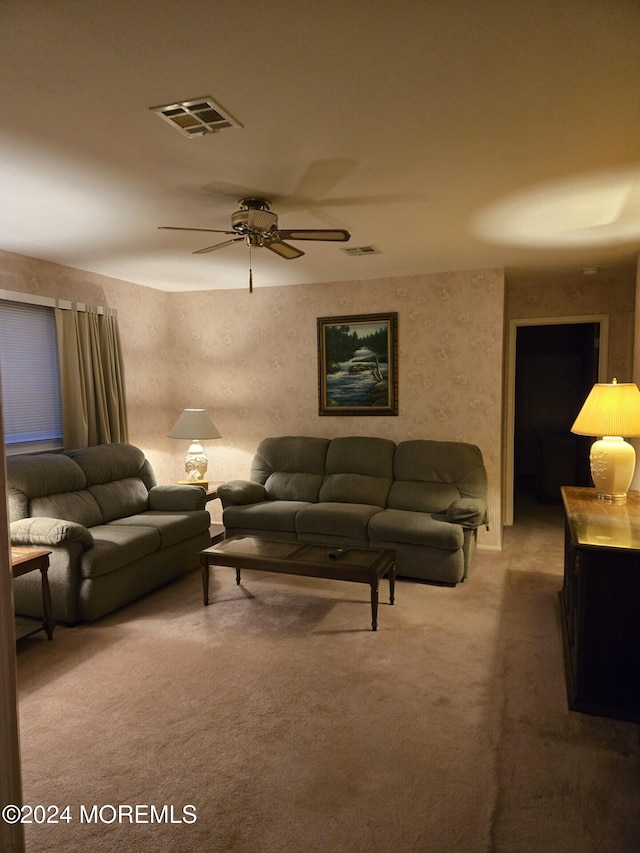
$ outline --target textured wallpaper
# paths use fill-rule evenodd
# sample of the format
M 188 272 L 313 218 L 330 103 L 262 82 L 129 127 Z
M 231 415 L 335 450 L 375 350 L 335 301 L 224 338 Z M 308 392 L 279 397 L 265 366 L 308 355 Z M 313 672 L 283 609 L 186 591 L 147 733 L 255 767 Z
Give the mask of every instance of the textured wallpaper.
M 480 446 L 489 476 L 490 532 L 481 531 L 479 543 L 490 548 L 501 546 L 501 476 L 505 293 L 503 270 L 481 270 L 363 281 L 263 288 L 257 286 L 253 294 L 240 290 L 172 294 L 0 251 L 0 289 L 15 290 L 117 308 L 125 362 L 131 441 L 146 451 L 161 482 L 174 482 L 183 475 L 184 443 L 165 437 L 184 407 L 207 407 L 223 437 L 206 443 L 210 481 L 246 477 L 256 445 L 264 436 L 290 434 L 337 436 L 356 434 L 388 437 L 396 441 L 414 438 L 468 441 Z M 398 312 L 399 362 L 399 416 L 319 416 L 316 318 L 391 311 Z M 568 287 L 552 291 L 533 282 L 508 291 L 509 317 L 612 312 L 612 361 L 626 362 L 633 326 L 628 287 L 584 293 Z M 213 517 L 219 517 L 219 502 L 209 504 Z
M 173 398 L 181 405 L 206 405 L 224 438 L 210 444 L 215 480 L 246 476 L 257 443 L 267 435 L 300 434 L 332 437 L 352 434 L 382 436 L 397 441 L 414 438 L 467 441 L 480 445 L 489 474 L 492 529 L 489 541 L 498 542 L 499 522 L 501 381 L 503 310 L 503 280 L 501 271 L 490 270 L 378 280 L 255 289 L 251 295 L 243 291 L 198 292 L 176 295 L 170 341 L 176 356 L 173 371 Z M 398 312 L 399 416 L 322 416 L 318 415 L 317 317 L 389 312 Z
M 609 315 L 608 381 L 615 376 L 621 381 L 633 381 L 634 312 L 636 283 L 632 276 L 620 277 L 601 276 L 587 277 L 577 274 L 554 278 L 551 284 L 543 286 L 533 277 L 509 283 L 506 290 L 506 320 L 591 315 Z

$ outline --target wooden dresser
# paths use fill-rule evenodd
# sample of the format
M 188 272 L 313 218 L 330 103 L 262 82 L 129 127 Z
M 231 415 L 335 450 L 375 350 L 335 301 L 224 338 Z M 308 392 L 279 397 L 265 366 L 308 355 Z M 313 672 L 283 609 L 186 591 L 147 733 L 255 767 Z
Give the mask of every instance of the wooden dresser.
M 640 721 L 640 492 L 630 492 L 626 504 L 614 504 L 598 500 L 594 488 L 561 487 L 566 522 L 565 530 L 564 584 L 560 596 L 560 612 L 563 636 L 568 702 L 570 709 L 635 722 Z

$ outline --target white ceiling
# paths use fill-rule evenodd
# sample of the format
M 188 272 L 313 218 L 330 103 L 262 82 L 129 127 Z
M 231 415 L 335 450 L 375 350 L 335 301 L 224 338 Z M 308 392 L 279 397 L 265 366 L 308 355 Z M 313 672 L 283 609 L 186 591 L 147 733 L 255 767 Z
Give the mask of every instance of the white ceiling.
M 210 254 L 191 254 L 225 236 L 157 230 L 161 224 L 225 230 L 241 196 L 269 197 L 283 228 L 347 228 L 352 236 L 347 247 L 374 245 L 380 254 L 349 258 L 338 243 L 296 243 L 306 256 L 286 262 L 264 248 L 252 251 L 254 283 L 258 286 L 351 280 L 500 266 L 516 272 L 531 269 L 632 266 L 640 245 L 640 6 L 637 0 L 329 0 L 322 2 L 234 0 L 112 0 L 100 4 L 77 0 L 4 0 L 0 6 L 0 164 L 0 248 L 169 291 L 247 287 L 249 248 L 242 242 Z M 209 95 L 243 126 L 188 140 L 149 110 L 153 106 Z

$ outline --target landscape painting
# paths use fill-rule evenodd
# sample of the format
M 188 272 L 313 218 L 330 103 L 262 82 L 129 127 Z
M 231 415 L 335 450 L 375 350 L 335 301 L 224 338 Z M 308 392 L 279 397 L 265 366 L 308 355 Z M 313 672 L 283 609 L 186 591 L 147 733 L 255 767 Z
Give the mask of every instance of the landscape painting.
M 319 415 L 398 415 L 397 386 L 397 313 L 339 317 L 318 318 L 318 329 Z

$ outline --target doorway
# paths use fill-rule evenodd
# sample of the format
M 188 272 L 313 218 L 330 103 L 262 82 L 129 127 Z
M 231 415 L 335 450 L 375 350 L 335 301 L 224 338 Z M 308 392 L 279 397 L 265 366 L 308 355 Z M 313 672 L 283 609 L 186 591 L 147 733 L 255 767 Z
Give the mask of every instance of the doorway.
M 560 485 L 591 485 L 588 460 L 591 438 L 572 435 L 570 428 L 593 384 L 606 375 L 606 355 L 608 347 L 608 317 L 591 316 L 511 321 L 509 333 L 505 481 L 505 524 L 513 524 L 515 496 L 522 496 L 539 503 L 561 503 Z

